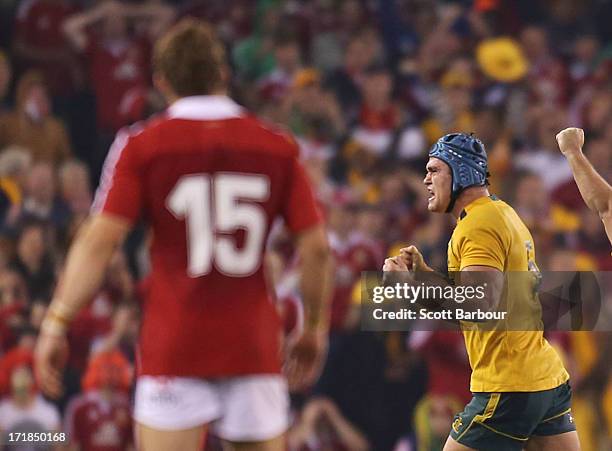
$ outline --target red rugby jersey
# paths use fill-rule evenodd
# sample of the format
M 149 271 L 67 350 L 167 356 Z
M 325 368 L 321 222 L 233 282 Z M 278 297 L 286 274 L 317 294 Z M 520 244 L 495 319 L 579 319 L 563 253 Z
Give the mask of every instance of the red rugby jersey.
M 306 174 L 298 160 L 298 148 L 291 138 L 264 125 L 225 96 L 199 96 L 183 98 L 172 105 L 165 116 L 140 127 L 136 126 L 120 132 L 108 155 L 93 210 L 119 216 L 133 222 L 141 217 L 153 230 L 153 241 L 151 247 L 152 271 L 150 287 L 144 303 L 139 350 L 141 375 L 219 377 L 243 374 L 279 373 L 280 369 L 280 350 L 281 324 L 267 291 L 262 264 L 266 242 L 273 220 L 281 216 L 294 234 L 318 224 L 321 220 Z

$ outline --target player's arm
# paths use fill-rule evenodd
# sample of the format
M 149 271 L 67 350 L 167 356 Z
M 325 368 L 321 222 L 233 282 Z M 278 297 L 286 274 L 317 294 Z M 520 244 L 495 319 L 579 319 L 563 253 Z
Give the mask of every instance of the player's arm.
M 62 280 L 57 289 L 49 308 L 49 316 L 58 315 L 67 322 L 71 321 L 85 304 L 89 300 L 96 294 L 101 285 L 109 263 L 116 249 L 120 246 L 131 227 L 129 223 L 123 219 L 109 214 L 102 213 L 93 216 L 82 226 L 69 252 Z
M 304 327 L 306 331 L 328 330 L 329 300 L 331 294 L 332 266 L 332 260 L 326 235 L 323 225 L 318 225 L 298 235 L 297 240 L 297 249 L 301 263 L 300 290 L 304 307 Z
M 572 170 L 576 183 L 585 202 L 590 209 L 598 213 L 604 224 L 607 235 L 612 243 L 612 187 L 599 175 L 595 169 L 585 156 L 582 150 L 584 143 L 584 133 L 582 129 L 576 128 L 567 128 L 559 133 L 556 137 L 560 150 L 566 158 Z
M 326 353 L 329 322 L 329 303 L 332 287 L 332 259 L 325 230 L 308 177 L 304 169 L 297 159 L 297 146 L 294 157 L 289 161 L 286 195 L 283 208 L 283 216 L 290 231 L 296 239 L 297 249 L 300 265 L 300 290 L 304 307 L 304 329 L 301 335 L 290 343 L 285 368 L 290 388 L 300 390 L 314 383 L 321 369 Z
M 393 285 L 398 283 L 415 284 L 445 288 L 449 286 L 460 287 L 472 287 L 474 291 L 481 290 L 484 294 L 482 298 L 478 297 L 478 302 L 465 301 L 460 303 L 462 310 L 467 312 L 476 310 L 487 311 L 495 310 L 499 304 L 503 288 L 504 276 L 493 259 L 481 252 L 489 252 L 478 245 L 467 251 L 468 257 L 486 262 L 490 260 L 491 264 L 479 264 L 467 265 L 456 274 L 453 281 L 444 275 L 435 271 L 425 263 L 422 255 L 415 245 L 401 249 L 399 256 L 386 259 L 383 267 L 386 285 Z M 430 297 L 422 297 L 414 300 L 416 303 L 432 311 L 437 311 L 457 308 L 458 304 L 457 299 L 450 299 Z
M 62 370 L 67 358 L 67 349 L 66 332 L 69 324 L 81 308 L 97 291 L 102 282 L 113 254 L 141 213 L 143 187 L 140 168 L 139 149 L 127 130 L 121 130 L 110 149 L 104 166 L 103 175 L 92 208 L 93 214 L 80 229 L 68 255 L 63 276 L 57 288 L 42 325 L 35 352 L 35 366 L 40 387 L 47 394 L 54 397 L 60 396 L 62 390 L 61 381 Z
M 496 268 L 476 265 L 466 267 L 459 273 L 455 275 L 455 280 L 451 282 L 449 278 L 440 273 L 433 270 L 418 271 L 410 271 L 400 257 L 394 257 L 386 260 L 383 269 L 385 273 L 385 285 L 405 284 L 412 285 L 422 284 L 427 287 L 439 287 L 443 289 L 450 286 L 455 287 L 470 287 L 473 293 L 482 292 L 483 296 L 476 301 L 474 296 L 469 299 L 460 302 L 455 298 L 441 298 L 430 296 L 424 296 L 414 299 L 415 303 L 431 311 L 453 310 L 459 307 L 466 312 L 473 312 L 479 310 L 485 312 L 495 310 L 499 304 L 503 288 L 504 274 Z
M 304 324 L 302 333 L 290 346 L 289 354 L 285 365 L 285 369 L 290 389 L 298 391 L 306 388 L 313 384 L 319 376 L 327 352 L 327 339 L 329 324 L 329 303 L 332 287 L 332 261 L 324 226 L 320 224 L 305 230 L 297 235 L 297 249 L 301 264 L 300 273 L 300 289 L 304 310 Z
M 478 309 L 485 311 L 495 311 L 499 305 L 503 289 L 504 281 L 504 275 L 499 269 L 489 266 L 475 265 L 466 267 L 462 269 L 458 276 L 459 280 L 457 284 L 461 286 L 482 287 L 484 294 L 483 299 L 476 302 L 464 302 L 465 307 L 464 310 L 471 311 Z
M 81 228 L 69 252 L 62 280 L 59 284 L 41 327 L 41 332 L 35 352 L 37 377 L 42 390 L 50 396 L 57 397 L 62 393 L 61 380 L 61 368 L 65 362 L 66 354 L 65 335 L 71 322 L 77 314 L 96 293 L 102 282 L 108 265 L 114 252 L 124 239 L 131 227 L 127 221 L 109 214 L 99 214 L 90 218 Z

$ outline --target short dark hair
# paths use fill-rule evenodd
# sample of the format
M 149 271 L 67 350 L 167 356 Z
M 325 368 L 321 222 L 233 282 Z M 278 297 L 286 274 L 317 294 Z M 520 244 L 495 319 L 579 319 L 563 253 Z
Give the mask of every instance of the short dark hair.
M 153 54 L 153 65 L 154 71 L 165 79 L 176 94 L 181 97 L 196 95 L 207 95 L 222 87 L 224 82 L 224 72 L 226 64 L 224 47 L 211 26 L 203 21 L 188 18 L 182 20 L 171 28 L 168 32 L 156 42 Z

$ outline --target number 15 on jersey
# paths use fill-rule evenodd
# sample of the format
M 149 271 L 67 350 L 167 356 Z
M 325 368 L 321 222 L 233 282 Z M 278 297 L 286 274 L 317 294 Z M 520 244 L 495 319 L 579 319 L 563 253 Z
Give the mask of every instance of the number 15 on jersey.
M 166 199 L 167 209 L 179 220 L 185 220 L 188 262 L 187 267 L 188 276 L 196 278 L 208 274 L 213 266 L 224 275 L 235 277 L 246 277 L 256 272 L 261 263 L 267 224 L 266 212 L 259 203 L 268 200 L 270 193 L 269 177 L 263 175 L 236 173 L 219 173 L 214 175 L 204 174 L 191 174 L 180 178 Z M 245 240 L 242 248 L 237 248 L 235 239 L 228 235 L 240 229 L 245 230 Z

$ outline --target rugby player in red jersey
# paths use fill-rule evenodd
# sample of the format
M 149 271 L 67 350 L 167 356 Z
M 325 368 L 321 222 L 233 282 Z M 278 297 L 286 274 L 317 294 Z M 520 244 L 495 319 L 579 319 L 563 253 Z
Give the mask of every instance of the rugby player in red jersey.
M 150 291 L 143 304 L 134 413 L 138 449 L 147 451 L 200 449 L 203 433 L 211 425 L 230 450 L 283 450 L 288 408 L 287 381 L 281 373 L 281 323 L 265 286 L 263 262 L 266 240 L 273 220 L 281 217 L 294 235 L 302 264 L 301 290 L 305 309 L 304 331 L 289 345 L 284 366 L 289 386 L 312 383 L 326 348 L 330 258 L 326 236 L 308 179 L 298 160 L 298 148 L 291 137 L 260 122 L 226 96 L 227 72 L 222 45 L 207 24 L 186 19 L 175 26 L 156 44 L 153 60 L 155 82 L 170 104 L 165 116 L 120 131 L 110 150 L 89 221 L 83 226 L 69 253 L 64 274 L 45 319 L 35 354 L 41 388 L 48 394 L 58 396 L 61 391 L 61 370 L 67 354 L 65 331 L 72 318 L 97 289 L 115 248 L 120 245 L 133 224 L 142 218 L 152 229 Z

